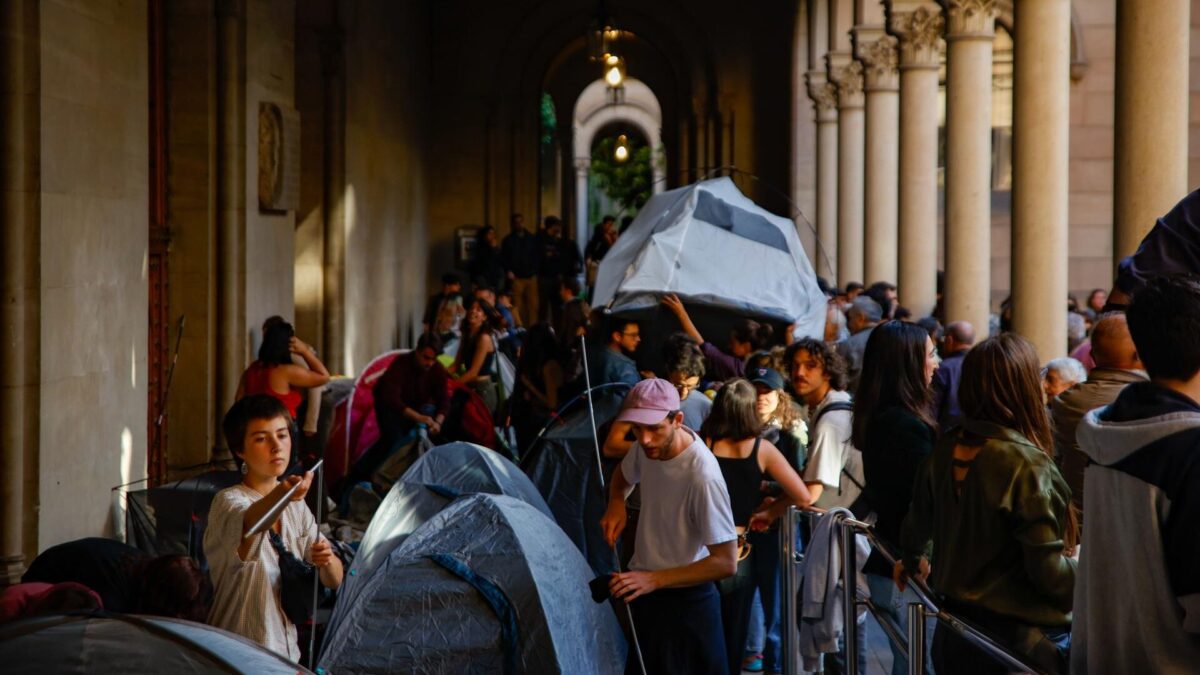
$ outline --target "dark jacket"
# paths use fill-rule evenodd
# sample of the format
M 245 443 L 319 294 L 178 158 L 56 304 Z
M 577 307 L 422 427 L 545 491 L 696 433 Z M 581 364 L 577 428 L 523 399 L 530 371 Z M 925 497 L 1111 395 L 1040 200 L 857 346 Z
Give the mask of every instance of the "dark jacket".
M 422 371 L 417 364 L 414 351 L 397 356 L 377 382 L 373 390 L 375 409 L 379 426 L 385 437 L 390 437 L 413 425 L 403 414 L 407 408 L 419 409 L 424 406 L 431 406 L 433 410 L 431 417 L 444 416 L 449 412 L 450 399 L 447 386 L 448 375 L 441 363 L 435 363 L 427 370 Z
M 920 469 L 913 491 L 911 507 L 903 525 L 901 540 L 906 567 L 912 570 L 921 556 L 930 556 L 932 586 L 953 600 L 1038 627 L 1070 625 L 1076 562 L 1064 556 L 1063 536 L 1071 492 L 1050 457 L 1017 431 L 989 423 L 967 419 L 959 429 L 943 437 Z M 960 494 L 956 493 L 954 478 L 954 448 L 965 434 L 983 443 L 967 471 Z
M 521 233 L 511 233 L 504 238 L 501 245 L 501 262 L 505 270 L 518 278 L 525 279 L 534 277 L 538 272 L 540 265 L 539 237 L 522 229 Z
M 1096 367 L 1090 372 L 1086 381 L 1077 384 L 1055 398 L 1051 403 L 1051 413 L 1054 430 L 1055 460 L 1072 492 L 1072 501 L 1082 510 L 1084 489 L 1084 471 L 1088 461 L 1086 456 L 1080 449 L 1076 434 L 1077 428 L 1084 415 L 1090 410 L 1104 406 L 1114 401 L 1125 386 L 1134 382 L 1144 382 L 1148 378 L 1141 372 Z
M 1121 260 L 1114 285 L 1129 295 L 1136 293 L 1152 278 L 1181 273 L 1200 273 L 1200 189 L 1190 193 L 1180 201 L 1165 215 L 1159 218 L 1154 226 L 1141 242 L 1135 253 Z
M 944 433 L 960 423 L 962 416 L 958 401 L 958 394 L 963 360 L 968 350 L 962 350 L 946 356 L 942 361 L 934 374 L 932 384 L 933 408 L 933 417 L 937 421 L 940 432 Z
M 1087 412 L 1077 432 L 1080 447 L 1090 460 L 1085 473 L 1087 485 L 1079 576 L 1075 590 L 1075 620 L 1071 653 L 1073 673 L 1195 672 L 1200 659 L 1200 516 L 1200 405 L 1186 396 L 1149 382 L 1128 384 L 1109 407 Z
M 481 280 L 493 289 L 499 291 L 502 287 L 504 281 L 505 271 L 502 260 L 500 248 L 489 246 L 485 241 L 480 241 L 476 244 L 474 261 L 470 264 L 469 272 L 473 282 Z
M 877 516 L 875 528 L 880 537 L 895 548 L 899 546 L 901 525 L 908 511 L 918 470 L 921 464 L 933 449 L 935 431 L 917 416 L 904 408 L 893 406 L 884 408 L 875 414 L 867 431 L 864 445 L 861 449 L 865 483 L 863 495 L 867 503 Z M 863 571 L 891 578 L 892 569 L 880 553 L 873 551 Z
M 543 232 L 538 234 L 539 262 L 538 275 L 544 278 L 560 279 L 578 274 L 582 268 L 579 252 L 573 241 L 562 237 L 553 237 Z

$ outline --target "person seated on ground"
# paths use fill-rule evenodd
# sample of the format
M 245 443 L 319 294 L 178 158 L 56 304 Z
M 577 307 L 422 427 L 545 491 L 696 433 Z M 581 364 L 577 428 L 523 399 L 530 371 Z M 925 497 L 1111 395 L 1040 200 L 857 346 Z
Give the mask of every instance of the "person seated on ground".
M 778 448 L 795 472 L 801 472 L 806 461 L 806 450 L 805 425 L 799 407 L 791 396 L 786 392 L 784 379 L 774 367 L 755 367 L 748 375 L 757 392 L 756 412 L 762 425 L 762 436 Z
M 974 344 L 975 334 L 973 326 L 967 321 L 956 321 L 948 325 L 945 330 L 940 351 L 941 361 L 933 379 L 932 388 L 932 412 L 939 429 L 943 434 L 961 421 L 961 411 L 958 401 L 958 394 L 961 377 L 962 360 Z
M 515 318 L 510 310 L 502 305 L 497 304 L 497 296 L 493 287 L 483 285 L 475 287 L 474 294 L 475 298 L 481 300 L 494 309 L 500 316 L 503 323 L 502 327 L 498 329 L 498 333 L 505 335 L 512 333 L 516 328 Z
M 375 411 L 384 447 L 390 449 L 396 441 L 409 434 L 418 425 L 424 425 L 433 438 L 439 437 L 451 404 L 447 386 L 448 374 L 437 358 L 442 352 L 442 341 L 436 333 L 426 332 L 419 337 L 414 349 L 397 356 L 377 382 L 373 390 Z
M 768 324 L 763 324 L 750 319 L 741 319 L 734 324 L 729 337 L 728 353 L 724 352 L 711 343 L 706 342 L 692 321 L 684 305 L 677 295 L 670 293 L 664 295 L 661 302 L 676 316 L 684 332 L 701 345 L 701 349 L 708 361 L 707 366 L 708 375 L 713 379 L 722 381 L 735 377 L 742 377 L 745 372 L 745 359 L 752 354 L 765 348 L 769 345 L 774 329 Z
M 943 436 L 916 476 L 911 503 L 899 537 L 904 560 L 893 568 L 896 582 L 903 587 L 908 574 L 926 578 L 943 597 L 943 607 L 975 625 L 1030 662 L 1051 673 L 1066 673 L 1076 562 L 1070 557 L 1078 539 L 1078 525 L 1070 509 L 1070 490 L 1051 458 L 1052 442 L 1050 424 L 1040 395 L 1037 354 L 1030 342 L 1015 333 L 1004 333 L 981 342 L 965 356 L 959 395 L 965 422 L 957 429 Z M 932 656 L 936 672 L 985 674 L 1011 671 L 939 622 L 933 641 Z
M 1056 397 L 1076 384 L 1087 380 L 1087 373 L 1081 362 L 1069 357 L 1060 357 L 1050 361 L 1041 369 L 1042 381 L 1042 386 L 1047 406 Z
M 433 330 L 441 339 L 444 345 L 460 338 L 461 324 L 465 314 L 462 295 L 452 294 L 443 299 L 436 313 L 436 317 L 433 326 Z
M 334 590 L 342 583 L 343 569 L 328 540 L 319 534 L 315 518 L 303 500 L 313 480 L 313 472 L 283 477 L 290 463 L 292 446 L 291 425 L 286 409 L 273 397 L 252 395 L 235 403 L 226 414 L 222 424 L 226 442 L 244 477 L 240 483 L 217 493 L 210 508 L 208 524 L 204 536 L 204 549 L 211 571 L 215 594 L 208 623 L 245 637 L 295 662 L 301 657 L 295 624 L 285 615 L 281 601 L 281 555 L 285 552 L 316 566 L 321 584 Z M 280 514 L 269 525 L 267 530 L 246 539 L 247 532 L 293 487 L 297 488 Z
M 563 383 L 563 371 L 558 359 L 558 341 L 549 323 L 541 322 L 533 326 L 526 332 L 517 369 L 517 379 L 510 412 L 520 447 L 528 447 L 534 437 L 560 405 L 558 392 Z
M 0 590 L 0 624 L 16 620 L 43 615 L 98 610 L 104 609 L 101 598 L 96 592 L 82 584 L 74 582 L 65 582 L 54 584 L 39 582 L 18 583 Z
M 1148 380 L 1129 330 L 1125 314 L 1111 313 L 1099 317 L 1092 335 L 1092 352 L 1097 364 L 1088 374 L 1085 381 L 1061 393 L 1052 400 L 1050 406 L 1054 437 L 1055 460 L 1072 492 L 1072 503 L 1081 511 L 1084 501 L 1084 473 L 1089 460 L 1081 450 L 1076 434 L 1080 421 L 1088 411 L 1110 404 L 1127 385 Z
M 474 297 L 467 305 L 462 334 L 454 360 L 449 370 L 453 378 L 464 384 L 476 384 L 490 381 L 493 371 L 496 346 L 492 336 L 500 326 L 502 320 L 497 312 L 487 303 Z
M 681 400 L 681 410 L 684 414 L 684 425 L 693 430 L 698 430 L 711 411 L 712 401 L 698 389 L 705 374 L 705 360 L 699 345 L 691 337 L 684 333 L 675 333 L 667 337 L 663 347 L 663 357 L 668 381 L 676 388 Z
M 1148 279 L 1133 296 L 1126 311 L 1128 330 L 1151 381 L 1128 384 L 1109 406 L 1088 412 L 1078 427 L 1077 438 L 1089 461 L 1085 473 L 1083 540 L 1074 597 L 1074 622 L 1071 673 L 1194 673 L 1200 661 L 1200 515 L 1200 394 L 1200 277 L 1183 275 Z
M 95 537 L 90 537 L 57 544 L 39 553 L 30 563 L 21 580 L 25 583 L 37 582 L 51 584 L 70 582 L 80 583 L 100 594 L 105 610 L 122 613 L 133 613 L 137 608 L 140 593 L 139 571 L 153 558 L 142 551 L 117 540 Z
M 287 322 L 280 321 L 271 325 L 265 333 L 258 354 L 258 359 L 244 371 L 237 390 L 235 401 L 251 395 L 268 395 L 277 399 L 284 405 L 293 421 L 302 400 L 301 389 L 325 386 L 331 375 L 310 346 L 295 337 L 293 327 Z M 305 366 L 293 364 L 292 355 L 297 355 L 304 360 Z
M 462 282 L 459 276 L 453 273 L 447 273 L 442 276 L 442 287 L 440 292 L 433 295 L 428 300 L 423 316 L 423 331 L 427 332 L 436 327 L 438 316 L 444 302 L 452 296 L 461 296 L 462 290 Z
M 183 619 L 201 623 L 206 621 L 213 599 L 213 585 L 208 576 L 192 557 L 177 554 L 160 556 L 145 563 L 140 570 L 140 586 L 138 603 L 136 609 L 137 614 Z
M 641 379 L 636 362 L 629 356 L 635 353 L 641 341 L 640 324 L 635 320 L 623 317 L 610 317 L 608 321 L 609 329 L 605 344 L 591 347 L 588 351 L 588 376 L 592 387 L 610 383 L 623 383 L 635 386 Z
M 862 295 L 855 299 L 846 313 L 849 336 L 838 343 L 836 347 L 847 368 L 847 378 L 848 391 L 852 392 L 856 391 L 863 364 L 864 353 L 869 339 L 874 329 L 883 319 L 884 313 L 879 303 L 868 296 Z
M 711 413 L 699 431 L 700 436 L 715 456 L 729 495 L 739 547 L 738 569 L 736 575 L 718 582 L 730 672 L 740 672 L 743 656 L 740 646 L 745 645 L 751 605 L 756 588 L 761 590 L 767 624 L 778 624 L 779 536 L 777 532 L 767 532 L 765 524 L 758 524 L 756 531 L 751 531 L 751 518 L 765 497 L 763 486 L 768 483 L 776 483 L 792 502 L 804 507 L 812 504 L 811 496 L 790 463 L 773 443 L 763 438 L 759 396 L 754 385 L 741 378 L 728 381 L 716 395 Z M 775 632 L 776 642 L 768 640 L 765 662 L 775 664 L 778 660 L 777 631 L 768 630 L 768 635 Z
M 717 459 L 694 432 L 683 427 L 677 390 L 663 379 L 650 379 L 638 383 L 625 398 L 616 421 L 630 423 L 637 442 L 613 472 L 606 510 L 600 524 L 607 545 L 615 547 L 629 523 L 625 502 L 635 484 L 643 486 L 645 495 L 628 571 L 610 576 L 609 589 L 615 600 L 628 603 L 640 640 L 647 673 L 728 674 L 728 662 L 718 593 L 713 582 L 734 574 L 737 569 L 737 538 L 728 494 Z M 636 670 L 638 656 L 631 648 L 627 671 Z M 728 647 L 740 654 L 741 643 Z
M 325 386 L 308 387 L 306 399 L 304 402 L 305 412 L 302 424 L 302 431 L 307 436 L 313 436 L 317 433 L 320 415 L 322 396 Z M 262 334 L 264 337 L 272 327 L 285 322 L 282 316 L 274 315 L 265 320 L 262 326 Z M 303 357 L 296 353 L 291 353 L 291 363 L 308 369 L 307 364 Z

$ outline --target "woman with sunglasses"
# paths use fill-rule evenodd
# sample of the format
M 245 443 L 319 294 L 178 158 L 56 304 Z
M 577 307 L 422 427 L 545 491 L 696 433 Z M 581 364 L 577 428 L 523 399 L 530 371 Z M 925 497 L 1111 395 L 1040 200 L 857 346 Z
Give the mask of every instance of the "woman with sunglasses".
M 729 380 L 717 394 L 710 413 L 700 430 L 700 435 L 715 455 L 726 483 L 738 535 L 739 559 L 736 575 L 717 582 L 721 597 L 722 618 L 731 673 L 740 672 L 751 606 L 755 589 L 758 585 L 758 568 L 754 543 L 757 538 L 778 536 L 774 534 L 747 532 L 751 517 L 762 501 L 764 480 L 779 483 L 785 494 L 801 507 L 809 506 L 813 501 L 801 478 L 774 445 L 760 437 L 763 426 L 757 411 L 757 390 L 747 379 Z

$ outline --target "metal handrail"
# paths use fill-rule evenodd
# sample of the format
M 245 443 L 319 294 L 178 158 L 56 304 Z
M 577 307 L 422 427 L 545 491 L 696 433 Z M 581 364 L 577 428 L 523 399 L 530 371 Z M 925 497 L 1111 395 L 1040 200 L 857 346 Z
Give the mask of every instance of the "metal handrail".
M 933 617 L 962 637 L 1016 671 L 1047 675 L 1046 671 L 1030 664 L 986 634 L 940 607 L 933 599 L 933 591 L 920 579 L 911 576 L 908 583 L 920 602 L 909 603 L 907 642 L 902 644 L 898 631 L 869 599 L 857 599 L 857 584 L 849 582 L 857 576 L 857 553 L 853 539 L 858 533 L 864 535 L 871 547 L 879 552 L 893 566 L 898 560 L 888 545 L 880 539 L 871 524 L 837 513 L 835 522 L 843 550 L 843 615 L 846 622 L 852 621 L 859 606 L 865 606 L 879 621 L 889 640 L 908 656 L 908 672 L 912 675 L 923 674 L 925 658 L 925 618 Z M 790 507 L 785 514 L 780 528 L 783 589 L 781 608 L 785 613 L 782 645 L 784 652 L 783 666 L 785 675 L 800 675 L 803 671 L 799 662 L 797 614 L 795 606 L 795 596 L 798 585 L 798 565 L 804 557 L 795 550 L 795 533 L 799 515 L 814 517 L 820 514 Z M 857 630 L 845 630 L 846 672 L 857 672 Z

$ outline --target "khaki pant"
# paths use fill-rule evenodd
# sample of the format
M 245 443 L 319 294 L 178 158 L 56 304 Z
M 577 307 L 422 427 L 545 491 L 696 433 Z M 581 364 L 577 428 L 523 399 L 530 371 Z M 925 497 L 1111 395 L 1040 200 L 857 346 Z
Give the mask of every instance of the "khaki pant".
M 539 305 L 538 294 L 538 285 L 536 277 L 530 278 L 513 278 L 512 283 L 512 289 L 513 301 L 520 320 L 526 328 L 537 322 Z

